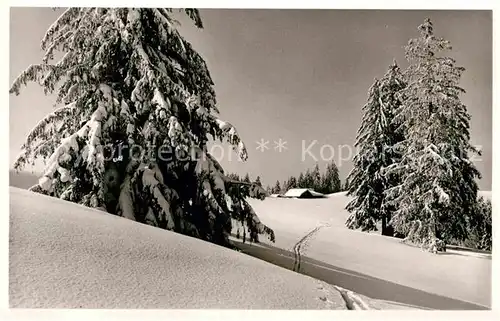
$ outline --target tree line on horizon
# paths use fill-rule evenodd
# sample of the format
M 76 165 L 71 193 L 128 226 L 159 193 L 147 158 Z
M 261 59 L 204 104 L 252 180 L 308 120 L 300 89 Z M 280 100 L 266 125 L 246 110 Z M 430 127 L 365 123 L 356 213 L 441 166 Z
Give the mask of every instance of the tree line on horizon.
M 318 163 L 312 169 L 308 169 L 304 172 L 301 172 L 297 177 L 291 176 L 281 183 L 278 179 L 274 186 L 267 186 L 266 189 L 269 194 L 285 194 L 289 189 L 296 188 L 309 188 L 323 194 L 329 194 L 339 192 L 343 190 L 340 178 L 339 177 L 339 171 L 334 161 L 326 165 L 325 173 L 321 173 Z
M 301 172 L 297 177 L 291 176 L 282 182 L 277 180 L 274 186 L 267 185 L 265 188 L 268 194 L 285 194 L 289 189 L 296 188 L 309 188 L 324 194 L 329 194 L 339 192 L 343 190 L 346 190 L 347 186 L 342 186 L 339 176 L 339 171 L 334 161 L 326 165 L 325 173 L 321 173 L 318 163 L 312 169 L 308 169 L 304 172 Z M 226 176 L 231 180 L 248 183 L 253 183 L 259 186 L 263 187 L 260 176 L 256 177 L 255 181 L 251 180 L 249 173 L 247 173 L 242 177 L 236 173 L 230 173 Z

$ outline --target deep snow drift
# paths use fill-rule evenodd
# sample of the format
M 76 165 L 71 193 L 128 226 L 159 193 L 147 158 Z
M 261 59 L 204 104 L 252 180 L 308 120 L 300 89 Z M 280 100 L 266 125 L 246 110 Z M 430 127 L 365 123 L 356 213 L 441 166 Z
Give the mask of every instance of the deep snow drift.
M 350 201 L 343 191 L 322 199 L 301 199 L 267 198 L 263 201 L 250 200 L 251 205 L 263 223 L 273 228 L 276 238 L 275 246 L 291 251 L 295 243 L 319 225 L 324 225 L 307 243 L 302 250 L 302 255 L 339 267 L 421 290 L 484 306 L 491 307 L 491 280 L 492 268 L 490 259 L 448 253 L 440 255 L 435 255 L 401 243 L 399 239 L 384 237 L 378 234 L 350 230 L 345 227 L 345 221 L 349 215 L 344 206 Z M 480 194 L 489 195 L 482 191 Z
M 63 201 L 10 187 L 9 283 L 9 307 L 26 308 L 178 308 L 288 309 L 345 309 L 344 302 L 333 286 L 234 251 L 192 238 Z

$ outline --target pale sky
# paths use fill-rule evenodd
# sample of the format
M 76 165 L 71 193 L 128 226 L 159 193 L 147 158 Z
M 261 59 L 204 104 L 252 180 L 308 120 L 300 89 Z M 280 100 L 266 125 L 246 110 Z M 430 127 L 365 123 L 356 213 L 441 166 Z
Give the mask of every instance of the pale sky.
M 381 77 L 395 58 L 402 67 L 406 66 L 403 47 L 410 39 L 418 36 L 417 26 L 428 16 L 433 22 L 436 35 L 451 41 L 453 48 L 451 55 L 466 69 L 460 85 L 468 92 L 461 97 L 471 115 L 471 143 L 482 146 L 483 154 L 475 163 L 483 175 L 480 185 L 482 190 L 491 190 L 492 127 L 492 15 L 490 11 L 403 11 L 287 10 L 201 10 L 205 27 L 203 31 L 196 30 L 183 18 L 182 32 L 205 59 L 214 81 L 221 118 L 235 125 L 248 148 L 249 158 L 245 163 L 236 161 L 236 155 L 224 154 L 221 163 L 228 172 L 249 173 L 253 180 L 259 174 L 264 184 L 273 184 L 314 166 L 316 157 L 322 169 L 331 157 L 331 146 L 343 181 L 353 166 L 350 160 L 339 161 L 339 157 L 348 158 L 348 150 L 345 146 L 339 156 L 340 145 L 353 146 L 361 118 L 361 108 L 366 103 L 368 89 L 375 77 Z M 10 27 L 10 83 L 23 70 L 31 64 L 40 62 L 43 55 L 39 44 L 46 30 L 61 12 L 45 8 L 12 8 Z M 10 163 L 12 164 L 26 135 L 35 124 L 52 109 L 56 97 L 44 96 L 42 88 L 34 83 L 22 90 L 20 97 L 10 96 Z M 261 139 L 269 142 L 268 149 L 261 152 L 255 148 Z M 287 143 L 281 153 L 273 148 L 280 138 Z M 302 145 L 306 148 L 312 144 L 311 151 L 302 158 Z M 320 151 L 323 144 L 323 155 L 326 161 L 322 160 Z M 220 154 L 220 150 L 214 150 L 216 158 Z

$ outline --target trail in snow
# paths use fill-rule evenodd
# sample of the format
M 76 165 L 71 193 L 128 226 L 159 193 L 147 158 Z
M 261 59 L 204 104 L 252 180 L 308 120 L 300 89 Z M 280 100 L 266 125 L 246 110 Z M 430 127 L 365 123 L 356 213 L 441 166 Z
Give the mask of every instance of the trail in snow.
M 294 262 L 293 271 L 298 272 L 300 272 L 301 259 L 301 255 L 305 253 L 300 250 L 307 245 L 307 241 L 311 239 L 321 228 L 330 226 L 327 224 L 322 224 L 318 226 L 317 226 L 303 237 L 295 244 L 293 248 L 295 261 Z
M 305 252 L 301 250 L 306 248 L 307 242 L 313 238 L 319 231 L 322 228 L 332 226 L 328 223 L 322 223 L 309 232 L 296 243 L 293 248 L 295 261 L 294 262 L 293 271 L 300 273 L 301 261 L 301 256 L 305 254 Z M 357 295 L 351 291 L 338 286 L 333 286 L 333 288 L 339 292 L 341 296 L 345 303 L 346 308 L 349 310 L 370 310 L 370 306 Z M 321 287 L 319 288 L 325 291 L 330 292 L 322 287 Z M 325 296 L 324 301 L 328 300 Z

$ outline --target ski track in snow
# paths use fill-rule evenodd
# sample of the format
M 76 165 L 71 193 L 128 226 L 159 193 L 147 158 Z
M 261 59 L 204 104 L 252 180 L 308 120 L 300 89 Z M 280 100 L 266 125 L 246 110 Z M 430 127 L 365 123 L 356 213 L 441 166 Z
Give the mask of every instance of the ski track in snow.
M 331 294 L 333 289 L 337 291 L 341 296 L 344 301 L 346 309 L 351 310 L 368 310 L 372 309 L 368 303 L 367 303 L 356 294 L 351 291 L 338 286 L 333 285 L 330 289 L 319 286 L 319 289 L 323 290 L 327 294 Z M 294 256 L 294 260 L 293 271 L 300 273 L 300 269 L 301 265 L 302 255 L 305 255 L 305 250 L 308 244 L 308 241 L 312 240 L 319 230 L 326 227 L 327 228 L 332 225 L 329 223 L 321 223 L 309 232 L 296 243 L 293 248 Z M 328 298 L 326 296 L 319 298 L 328 303 Z
M 330 226 L 327 224 L 322 224 L 316 227 L 308 233 L 295 244 L 293 248 L 294 256 L 294 262 L 293 271 L 298 272 L 300 273 L 301 257 L 305 253 L 306 245 L 307 247 L 307 242 L 313 238 L 314 236 L 321 228 Z

